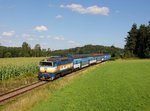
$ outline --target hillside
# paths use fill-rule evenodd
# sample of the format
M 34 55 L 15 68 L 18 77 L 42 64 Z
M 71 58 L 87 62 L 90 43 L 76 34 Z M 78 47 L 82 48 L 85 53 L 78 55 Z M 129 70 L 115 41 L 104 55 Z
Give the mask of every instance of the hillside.
M 85 45 L 85 46 L 73 48 L 61 50 L 56 50 L 51 52 L 52 55 L 61 55 L 65 56 L 69 54 L 83 54 L 98 53 L 111 54 L 113 56 L 118 56 L 116 57 L 123 55 L 123 49 L 117 47 L 111 46 L 112 47 L 108 46 L 96 45 Z

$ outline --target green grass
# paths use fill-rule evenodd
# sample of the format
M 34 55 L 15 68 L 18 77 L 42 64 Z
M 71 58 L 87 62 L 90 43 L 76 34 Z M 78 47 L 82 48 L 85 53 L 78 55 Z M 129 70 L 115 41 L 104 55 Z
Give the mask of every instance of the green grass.
M 150 111 L 150 60 L 120 60 L 118 61 L 108 62 L 102 65 L 97 66 L 94 68 L 89 70 L 84 74 L 79 76 L 66 86 L 54 92 L 53 91 L 53 95 L 43 99 L 43 100 L 35 104 L 32 110 L 33 111 Z

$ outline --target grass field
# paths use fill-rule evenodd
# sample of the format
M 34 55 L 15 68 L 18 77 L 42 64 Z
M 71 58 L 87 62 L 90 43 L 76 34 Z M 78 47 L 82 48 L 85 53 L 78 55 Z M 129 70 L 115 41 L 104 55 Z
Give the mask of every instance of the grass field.
M 93 69 L 89 70 L 85 74 L 81 75 L 76 79 L 72 82 L 70 83 L 66 86 L 54 92 L 53 95 L 43 99 L 42 101 L 36 103 L 33 108 L 32 111 L 150 111 L 150 60 L 118 60 L 120 61 L 109 62 L 99 66 Z

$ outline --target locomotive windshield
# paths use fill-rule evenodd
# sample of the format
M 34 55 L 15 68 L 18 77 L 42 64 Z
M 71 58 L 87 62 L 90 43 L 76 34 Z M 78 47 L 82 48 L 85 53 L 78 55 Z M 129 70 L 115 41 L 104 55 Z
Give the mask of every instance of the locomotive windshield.
M 43 66 L 53 66 L 52 62 L 40 62 L 40 65 Z

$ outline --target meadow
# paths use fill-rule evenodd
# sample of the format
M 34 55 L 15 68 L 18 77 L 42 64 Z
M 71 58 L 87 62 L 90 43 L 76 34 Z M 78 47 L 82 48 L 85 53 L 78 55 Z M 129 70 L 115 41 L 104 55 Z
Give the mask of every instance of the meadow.
M 6 91 L 23 85 L 31 83 L 35 81 L 37 81 L 37 77 L 35 77 L 38 73 L 39 65 L 38 65 L 40 60 L 44 58 L 26 58 L 28 57 L 24 58 L 23 57 L 21 58 L 0 58 L 0 94 Z
M 149 111 L 150 109 L 150 67 L 150 60 L 118 60 L 114 61 L 111 61 L 101 64 L 96 65 L 88 68 L 82 71 L 76 72 L 63 77 L 51 82 L 45 85 L 20 96 L 9 102 L 0 106 L 0 110 L 9 111 L 15 111 L 19 109 L 21 111 Z
M 150 60 L 123 60 L 121 61 L 109 62 L 105 64 L 101 65 L 95 69 L 89 71 L 85 74 L 76 79 L 70 84 L 63 88 L 57 91 L 56 91 L 54 95 L 50 97 L 45 99 L 37 104 L 32 110 L 33 111 L 88 111 L 150 111 Z

